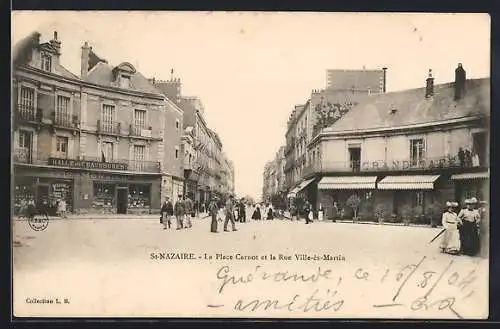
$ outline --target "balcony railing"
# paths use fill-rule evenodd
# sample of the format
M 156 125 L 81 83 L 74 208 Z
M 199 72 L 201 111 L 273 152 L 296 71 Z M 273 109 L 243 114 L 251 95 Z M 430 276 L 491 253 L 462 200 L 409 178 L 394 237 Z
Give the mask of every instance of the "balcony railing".
M 112 122 L 97 120 L 97 133 L 113 134 L 113 135 L 117 134 L 121 134 L 121 124 L 118 122 Z
M 152 137 L 152 127 L 147 127 L 140 125 L 129 124 L 129 134 L 130 136 L 143 137 Z
M 78 116 L 76 115 L 72 115 L 65 113 L 61 113 L 57 111 L 52 111 L 51 114 L 53 125 L 61 127 L 72 128 L 77 128 L 78 126 Z
M 14 150 L 14 163 L 22 164 L 45 165 L 49 165 L 67 168 L 94 169 L 104 169 L 120 171 L 129 171 L 151 173 L 160 173 L 160 163 L 153 161 L 121 160 L 111 160 L 104 162 L 100 157 L 88 157 L 88 156 L 76 158 L 76 157 L 61 158 L 48 155 L 36 155 L 28 149 L 19 148 Z
M 42 122 L 43 114 L 43 110 L 39 108 L 36 108 L 30 105 L 28 105 L 18 104 L 16 114 L 17 119 L 22 122 L 36 122 L 40 123 Z
M 351 172 L 355 173 L 360 172 L 375 172 L 398 171 L 415 171 L 456 168 L 464 168 L 473 167 L 472 165 L 468 165 L 459 161 L 458 157 L 439 157 L 437 158 L 403 159 L 388 161 L 381 160 L 369 161 L 330 161 L 306 165 L 303 169 L 302 175 L 309 175 L 315 173 L 342 172 Z

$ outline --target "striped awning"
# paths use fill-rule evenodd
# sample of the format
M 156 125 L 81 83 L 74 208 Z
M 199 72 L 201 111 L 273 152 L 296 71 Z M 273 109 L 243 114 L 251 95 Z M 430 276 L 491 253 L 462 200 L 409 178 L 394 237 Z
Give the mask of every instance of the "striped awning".
M 439 175 L 418 175 L 410 176 L 387 176 L 378 183 L 378 189 L 383 190 L 425 190 L 434 189 L 434 183 L 439 177 Z
M 467 173 L 455 174 L 451 176 L 451 180 L 463 180 L 482 179 L 488 179 L 489 177 L 489 172 L 478 172 L 474 173 Z
M 288 193 L 287 197 L 290 198 L 291 198 L 295 197 L 297 193 L 298 193 L 310 184 L 314 179 L 315 178 L 311 178 L 313 179 L 305 180 L 302 182 Z
M 375 185 L 377 176 L 346 176 L 342 177 L 323 177 L 318 184 L 318 189 L 333 189 L 338 190 L 361 189 L 375 189 Z

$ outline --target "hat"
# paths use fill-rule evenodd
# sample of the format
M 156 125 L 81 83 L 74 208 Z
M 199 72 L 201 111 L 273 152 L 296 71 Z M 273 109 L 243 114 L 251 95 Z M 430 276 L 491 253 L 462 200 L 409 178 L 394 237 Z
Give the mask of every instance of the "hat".
M 472 204 L 471 199 L 465 199 L 464 202 L 466 204 Z
M 453 207 L 453 202 L 447 201 L 446 203 L 446 207 L 451 208 L 449 207 Z
M 478 200 L 474 197 L 473 196 L 470 200 L 470 203 L 475 204 L 477 204 Z
M 452 202 L 452 206 L 454 207 L 458 207 L 459 205 L 459 203 L 457 202 Z

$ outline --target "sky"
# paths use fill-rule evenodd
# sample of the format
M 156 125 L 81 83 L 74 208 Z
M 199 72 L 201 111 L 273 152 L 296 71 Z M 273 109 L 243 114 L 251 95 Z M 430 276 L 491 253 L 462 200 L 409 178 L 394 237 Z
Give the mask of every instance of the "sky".
M 144 76 L 169 80 L 171 68 L 182 83 L 182 95 L 187 96 L 198 96 L 204 105 L 207 124 L 221 136 L 225 153 L 234 162 L 236 195 L 249 195 L 259 199 L 262 191 L 263 169 L 266 162 L 273 159 L 276 152 L 285 142 L 286 123 L 295 104 L 305 104 L 312 90 L 326 87 L 326 69 L 380 69 L 387 66 L 387 92 L 424 86 L 428 70 L 432 68 L 436 83 L 452 82 L 457 63 L 463 63 L 468 78 L 490 77 L 490 17 L 486 14 L 404 14 L 370 13 L 172 12 L 63 12 L 12 12 L 12 45 L 33 31 L 41 32 L 41 42 L 49 41 L 56 30 L 62 43 L 61 64 L 79 76 L 81 47 L 86 40 L 98 55 L 113 65 L 130 61 Z

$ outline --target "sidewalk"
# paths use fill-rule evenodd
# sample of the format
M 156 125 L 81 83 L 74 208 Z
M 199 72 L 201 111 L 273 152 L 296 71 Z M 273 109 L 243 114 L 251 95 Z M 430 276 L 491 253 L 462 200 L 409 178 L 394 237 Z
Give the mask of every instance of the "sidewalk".
M 160 214 L 68 214 L 66 218 L 62 218 L 57 216 L 50 216 L 49 220 L 99 220 L 97 219 L 115 220 L 123 219 L 130 220 L 156 220 L 159 222 L 160 218 Z M 194 220 L 201 219 L 207 216 L 202 213 L 195 217 Z M 22 221 L 27 219 L 25 218 L 20 218 L 14 215 L 13 220 Z

